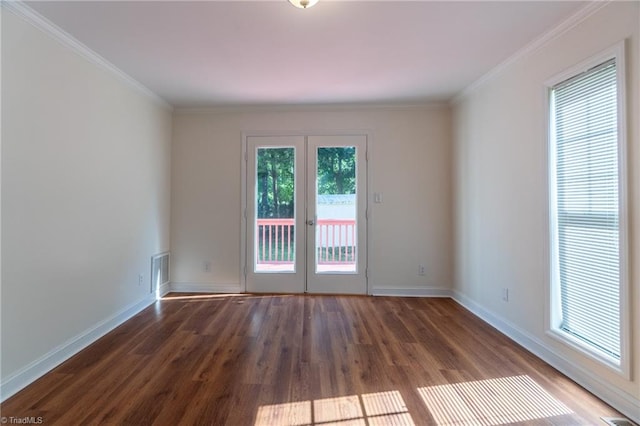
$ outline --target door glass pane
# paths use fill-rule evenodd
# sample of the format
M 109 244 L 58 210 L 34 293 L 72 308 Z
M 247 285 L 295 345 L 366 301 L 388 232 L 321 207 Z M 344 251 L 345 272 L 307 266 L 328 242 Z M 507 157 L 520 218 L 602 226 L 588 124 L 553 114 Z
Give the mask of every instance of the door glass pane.
M 315 272 L 320 273 L 356 273 L 357 246 L 356 199 L 357 184 L 356 179 L 356 147 L 321 147 L 317 148 L 316 205 L 315 258 Z
M 255 273 L 295 272 L 295 149 L 291 147 L 265 148 L 257 148 L 256 175 L 256 195 L 255 251 L 254 269 Z

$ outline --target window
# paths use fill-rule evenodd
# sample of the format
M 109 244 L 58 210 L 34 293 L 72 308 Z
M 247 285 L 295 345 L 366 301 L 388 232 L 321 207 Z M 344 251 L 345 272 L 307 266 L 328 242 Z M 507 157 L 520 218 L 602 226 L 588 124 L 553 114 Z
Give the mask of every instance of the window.
M 620 369 L 624 352 L 624 306 L 626 283 L 626 265 L 624 197 L 625 193 L 623 110 L 622 47 L 614 52 L 590 63 L 570 75 L 566 74 L 550 86 L 550 203 L 552 255 L 552 295 L 551 328 L 554 333 L 584 351 Z

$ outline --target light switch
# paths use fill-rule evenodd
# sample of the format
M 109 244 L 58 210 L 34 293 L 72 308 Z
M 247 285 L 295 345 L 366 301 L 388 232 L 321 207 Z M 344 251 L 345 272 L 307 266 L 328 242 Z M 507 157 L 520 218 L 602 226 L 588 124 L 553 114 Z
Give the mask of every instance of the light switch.
M 381 204 L 383 201 L 383 194 L 381 193 L 374 193 L 374 203 L 376 203 Z

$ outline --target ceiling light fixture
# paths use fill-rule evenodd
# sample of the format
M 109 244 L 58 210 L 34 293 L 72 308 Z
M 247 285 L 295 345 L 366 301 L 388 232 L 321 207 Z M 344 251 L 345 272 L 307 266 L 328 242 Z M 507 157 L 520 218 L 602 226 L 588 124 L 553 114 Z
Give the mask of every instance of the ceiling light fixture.
M 303 8 L 304 9 L 309 8 L 315 5 L 318 1 L 319 0 L 288 0 L 291 4 L 299 8 Z

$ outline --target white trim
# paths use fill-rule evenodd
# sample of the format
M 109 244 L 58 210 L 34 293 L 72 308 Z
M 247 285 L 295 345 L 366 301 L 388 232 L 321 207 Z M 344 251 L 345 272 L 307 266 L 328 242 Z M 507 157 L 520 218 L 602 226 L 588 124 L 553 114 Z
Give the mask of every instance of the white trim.
M 288 104 L 282 105 L 278 104 L 258 105 L 235 105 L 211 107 L 191 108 L 185 107 L 173 109 L 175 114 L 184 115 L 192 114 L 197 115 L 239 113 L 256 113 L 279 112 L 311 112 L 354 111 L 381 110 L 397 111 L 433 109 L 448 109 L 450 106 L 448 102 L 424 102 L 426 103 L 406 104 L 378 104 L 374 103 L 368 104 Z M 251 134 L 248 136 L 262 136 L 262 134 Z
M 163 297 L 172 291 L 171 283 L 169 282 L 164 284 L 163 284 L 159 287 L 158 291 L 158 295 L 157 298 L 159 299 Z
M 366 295 L 372 295 L 374 284 L 375 271 L 372 265 L 374 241 L 374 234 L 373 229 L 374 219 L 373 186 L 373 161 L 372 161 L 374 149 L 373 150 L 374 142 L 373 144 L 374 135 L 373 131 L 366 131 L 366 151 L 365 159 L 367 192 L 366 195 L 366 210 L 365 214 L 367 238 L 366 239 L 366 256 L 365 267 L 366 289 Z
M 248 201 L 248 182 L 247 178 L 248 166 L 248 139 L 252 137 L 305 137 L 305 147 L 309 146 L 306 138 L 314 136 L 366 136 L 366 156 L 365 160 L 367 191 L 365 195 L 368 216 L 366 220 L 366 244 L 365 275 L 366 285 L 365 294 L 372 295 L 373 274 L 371 266 L 372 240 L 372 210 L 371 185 L 373 173 L 371 164 L 374 131 L 363 129 L 337 130 L 313 130 L 307 129 L 278 131 L 270 130 L 262 131 L 253 129 L 241 131 L 241 169 L 240 236 L 240 259 L 239 278 L 240 292 L 246 292 L 247 282 L 245 271 L 249 269 L 249 253 L 247 245 L 248 225 L 248 219 L 250 215 L 247 211 Z M 211 112 L 211 109 L 203 109 L 201 113 Z M 307 292 L 307 284 L 305 279 L 305 292 Z M 307 106 L 311 109 L 315 109 L 315 106 Z M 305 188 L 308 186 L 305 181 Z
M 240 223 L 240 263 L 239 280 L 241 292 L 246 292 L 247 276 L 247 270 L 248 266 L 247 261 L 247 228 L 248 224 L 247 219 L 248 215 L 247 208 L 247 196 L 248 192 L 247 187 L 248 157 L 248 136 L 244 131 L 240 134 L 242 138 L 241 143 L 241 165 L 240 169 L 241 175 L 241 197 L 240 214 L 241 218 Z
M 156 302 L 155 295 L 148 295 L 144 299 L 129 306 L 58 346 L 39 358 L 5 379 L 0 385 L 1 392 L 0 401 L 4 401 L 36 380 L 93 343 L 125 322 Z
M 618 155 L 619 209 L 619 238 L 620 264 L 620 291 L 621 353 L 620 367 L 623 375 L 628 381 L 632 376 L 631 366 L 632 362 L 632 320 L 631 289 L 630 260 L 631 254 L 629 242 L 630 228 L 629 224 L 630 192 L 630 174 L 628 170 L 628 136 L 627 84 L 626 39 L 624 39 L 611 48 L 612 53 L 616 59 L 617 96 L 618 132 Z
M 625 415 L 633 421 L 640 424 L 640 401 L 629 394 L 622 391 L 586 369 L 568 360 L 562 355 L 534 336 L 501 317 L 484 308 L 478 303 L 458 291 L 452 290 L 452 298 L 475 315 L 544 361 Z
M 545 46 L 552 41 L 578 25 L 608 4 L 610 0 L 605 0 L 601 1 L 592 1 L 555 27 L 549 30 L 529 43 L 485 74 L 465 88 L 451 99 L 450 104 L 455 105 L 500 75 L 518 61 L 534 53 Z
M 171 292 L 194 293 L 234 293 L 232 294 L 242 293 L 240 283 L 222 283 L 200 282 L 172 282 L 170 286 Z
M 620 361 L 610 356 L 606 353 L 595 350 L 589 345 L 576 337 L 557 328 L 552 327 L 545 330 L 545 334 L 551 338 L 564 345 L 569 347 L 575 351 L 607 367 L 617 374 L 622 375 L 625 379 L 629 380 L 630 378 L 626 376 L 619 365 Z
M 247 137 L 291 137 L 302 136 L 306 137 L 323 136 L 365 136 L 370 137 L 372 133 L 372 130 L 358 129 L 328 130 L 308 129 L 306 130 L 274 131 L 272 130 L 258 131 L 254 130 L 242 132 L 245 141 Z
M 555 275 L 557 273 L 556 264 L 553 260 L 556 256 L 558 243 L 554 237 L 557 235 L 556 222 L 553 216 L 556 209 L 557 202 L 555 192 L 551 188 L 556 185 L 555 174 L 556 154 L 552 140 L 552 123 L 554 123 L 551 112 L 552 100 L 550 86 L 545 83 L 544 92 L 545 129 L 544 132 L 546 139 L 544 161 L 542 168 L 546 170 L 545 179 L 545 192 L 547 204 L 544 213 L 544 222 L 546 226 L 547 236 L 543 249 L 545 257 L 544 262 L 546 274 L 544 306 L 544 317 L 543 322 L 545 331 L 551 330 L 555 321 L 561 315 L 558 308 L 560 301 L 557 292 L 552 290 L 551 286 Z
M 155 93 L 101 56 L 94 51 L 58 26 L 31 8 L 21 0 L 13 0 L 11 1 L 2 1 L 1 6 L 45 33 L 66 47 L 100 68 L 108 72 L 141 94 L 168 110 L 173 111 L 173 107 Z
M 445 288 L 418 288 L 410 287 L 406 288 L 398 287 L 377 287 L 371 289 L 371 296 L 383 296 L 406 297 L 435 297 L 442 298 L 440 297 L 448 298 L 452 296 L 452 290 Z
M 600 363 L 627 380 L 631 380 L 631 316 L 629 274 L 628 217 L 629 175 L 627 171 L 627 145 L 626 84 L 625 39 L 614 45 L 563 71 L 550 78 L 544 83 L 547 96 L 545 130 L 547 137 L 547 185 L 548 239 L 545 247 L 549 269 L 545 307 L 545 330 L 549 336 Z M 555 191 L 550 187 L 555 186 L 554 162 L 556 157 L 551 126 L 551 89 L 556 85 L 611 59 L 615 59 L 616 64 L 618 128 L 618 169 L 619 203 L 620 304 L 620 361 L 618 362 L 576 339 L 559 329 L 559 289 L 556 280 L 558 266 L 555 261 L 557 250 L 557 242 L 553 239 L 557 233 L 554 215 L 555 205 Z
M 579 74 L 610 59 L 616 59 L 617 69 L 625 74 L 624 66 L 625 48 L 625 41 L 624 39 L 611 46 L 590 56 L 586 59 L 574 65 L 573 65 L 551 77 L 544 82 L 546 89 L 550 89 L 554 86 Z M 618 81 L 618 89 L 620 90 L 620 84 L 625 85 L 624 82 Z

